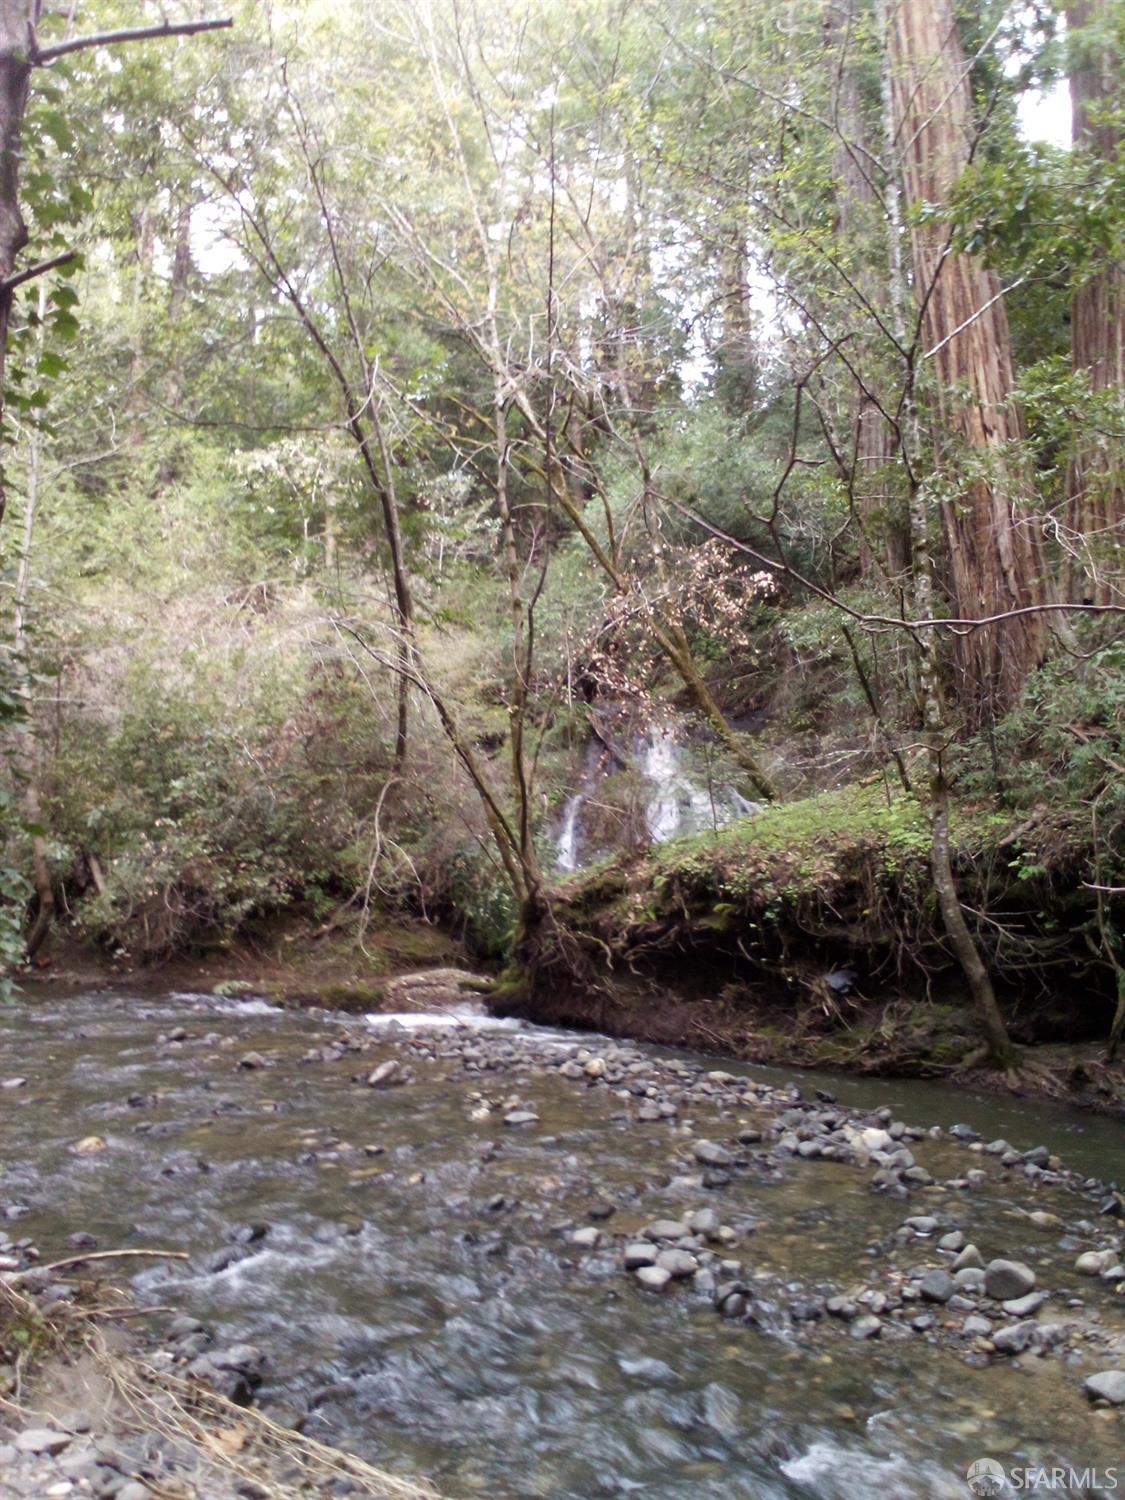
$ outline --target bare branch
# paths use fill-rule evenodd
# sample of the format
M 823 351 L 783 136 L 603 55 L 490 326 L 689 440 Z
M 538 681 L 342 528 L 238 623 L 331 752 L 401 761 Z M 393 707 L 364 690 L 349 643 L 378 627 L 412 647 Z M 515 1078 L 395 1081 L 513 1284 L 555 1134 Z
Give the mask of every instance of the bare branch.
M 0 283 L 0 295 L 8 294 L 20 286 L 50 271 L 72 263 L 77 259 L 78 251 L 69 250 L 47 260 L 40 262 L 17 273 Z
M 47 47 L 35 49 L 30 60 L 34 66 L 44 66 L 62 57 L 79 51 L 131 42 L 194 34 L 232 28 L 233 18 L 228 18 L 179 23 L 170 23 L 156 27 L 129 29 L 95 34 L 67 40 Z

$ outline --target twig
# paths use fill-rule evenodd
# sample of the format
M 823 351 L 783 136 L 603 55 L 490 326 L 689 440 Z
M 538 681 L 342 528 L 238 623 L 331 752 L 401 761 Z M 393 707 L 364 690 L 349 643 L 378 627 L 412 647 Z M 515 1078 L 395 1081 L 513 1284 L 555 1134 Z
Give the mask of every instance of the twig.
M 86 1253 L 43 1265 L 34 1266 L 16 1274 L 8 1283 L 17 1282 L 29 1276 L 62 1269 L 88 1262 L 110 1259 L 139 1257 L 172 1259 L 184 1261 L 190 1258 L 188 1253 L 164 1250 L 134 1249 L 119 1249 Z

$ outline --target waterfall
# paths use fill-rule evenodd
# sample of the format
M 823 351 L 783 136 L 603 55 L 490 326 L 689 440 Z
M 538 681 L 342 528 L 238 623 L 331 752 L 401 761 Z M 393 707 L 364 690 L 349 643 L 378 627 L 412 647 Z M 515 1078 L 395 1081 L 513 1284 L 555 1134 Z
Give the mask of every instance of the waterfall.
M 716 828 L 740 815 L 760 809 L 727 786 L 703 785 L 692 777 L 686 764 L 683 750 L 671 728 L 653 728 L 648 735 L 641 758 L 644 775 L 656 790 L 646 805 L 646 828 L 653 843 L 661 843 L 679 836 Z
M 586 747 L 583 772 L 579 785 L 565 800 L 556 840 L 557 849 L 556 868 L 559 873 L 567 874 L 576 872 L 582 865 L 581 854 L 582 834 L 581 819 L 584 806 L 591 792 L 605 776 L 603 746 L 592 736 Z
M 578 869 L 578 822 L 585 795 L 584 789 L 580 789 L 568 797 L 564 805 L 563 815 L 557 838 L 558 849 L 556 867 L 560 873 L 572 873 Z
M 747 798 L 730 785 L 705 779 L 693 768 L 690 746 L 686 746 L 675 725 L 663 724 L 634 737 L 628 761 L 642 775 L 645 789 L 638 813 L 649 840 L 654 844 L 716 828 L 762 811 L 762 805 Z M 587 746 L 581 781 L 563 803 L 555 835 L 557 872 L 568 875 L 582 869 L 593 854 L 610 852 L 590 849 L 584 824 L 588 802 L 622 763 L 624 757 L 608 751 L 605 743 L 593 736 Z

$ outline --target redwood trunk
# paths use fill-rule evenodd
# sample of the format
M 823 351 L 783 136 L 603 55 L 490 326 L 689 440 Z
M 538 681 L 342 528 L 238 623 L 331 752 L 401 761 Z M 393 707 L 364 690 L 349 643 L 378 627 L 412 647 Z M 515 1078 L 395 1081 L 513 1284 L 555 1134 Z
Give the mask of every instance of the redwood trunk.
M 998 615 L 1044 602 L 1043 565 L 1029 482 L 1011 448 L 1023 437 L 1022 420 L 1012 400 L 1014 381 L 1008 322 L 998 277 L 975 257 L 947 252 L 950 228 L 938 221 L 914 224 L 910 233 L 915 295 L 920 307 L 922 352 L 930 360 L 937 387 L 935 448 L 952 472 L 958 448 L 971 460 L 971 474 L 941 506 L 948 554 L 948 582 L 954 614 L 968 619 Z M 897 145 L 908 203 L 945 205 L 970 161 L 974 127 L 967 65 L 958 35 L 951 0 L 902 0 L 892 9 L 888 29 Z M 1047 635 L 1043 615 L 1032 613 L 958 636 L 961 699 L 969 724 L 980 724 L 1012 707 L 1030 670 L 1043 658 Z
M 1081 565 L 1074 567 L 1070 593 L 1076 601 L 1103 604 L 1120 601 L 1125 560 L 1125 466 L 1119 441 L 1092 433 L 1080 435 L 1067 474 L 1068 521 Z M 1073 147 L 1090 153 L 1107 169 L 1117 160 L 1123 134 L 1113 109 L 1119 104 L 1123 82 L 1120 54 L 1101 30 L 1111 19 L 1111 0 L 1075 0 L 1066 10 L 1070 44 L 1070 78 Z M 1076 292 L 1072 309 L 1072 357 L 1074 372 L 1086 374 L 1093 394 L 1120 393 L 1125 387 L 1125 267 L 1118 261 L 1108 265 Z
M 851 55 L 856 27 L 855 0 L 844 6 L 831 6 L 826 19 L 826 50 L 839 54 L 836 106 L 837 133 L 833 163 L 836 186 L 836 228 L 841 244 L 855 248 L 853 277 L 856 293 L 869 308 L 887 312 L 890 298 L 889 271 L 885 257 L 885 208 L 874 180 L 875 154 L 864 110 L 858 55 Z M 865 575 L 874 572 L 877 562 L 893 578 L 904 574 L 909 564 L 909 543 L 896 511 L 902 496 L 890 491 L 891 473 L 897 447 L 897 438 L 875 399 L 856 385 L 851 392 L 847 416 L 850 440 L 850 485 L 861 528 L 860 559 Z

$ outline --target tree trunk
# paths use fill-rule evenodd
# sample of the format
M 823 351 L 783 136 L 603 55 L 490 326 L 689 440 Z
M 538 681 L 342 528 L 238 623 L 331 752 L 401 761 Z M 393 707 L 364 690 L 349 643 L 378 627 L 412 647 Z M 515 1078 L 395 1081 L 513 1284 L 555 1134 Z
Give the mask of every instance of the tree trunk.
M 913 632 L 918 662 L 918 691 L 928 774 L 931 871 L 946 934 L 967 986 L 990 1063 L 1011 1069 L 1018 1059 L 998 1005 L 990 976 L 961 906 L 950 846 L 950 797 L 944 762 L 945 747 L 953 736 L 942 686 L 937 632 L 931 629 Z M 913 608 L 916 619 L 934 618 L 935 570 L 931 548 L 927 495 L 921 480 L 921 438 L 914 384 L 914 360 L 906 353 L 903 360 L 903 395 L 899 431 L 900 454 L 909 478 L 906 520 L 910 546 L 910 572 Z M 892 174 L 887 197 L 888 219 L 891 231 L 890 319 L 898 345 L 908 351 L 905 284 L 905 272 L 898 246 L 902 220 L 899 193 Z M 895 124 L 891 58 L 886 56 L 881 73 L 883 128 L 888 149 L 894 146 Z M 885 0 L 875 0 L 879 25 L 886 29 Z
M 1120 602 L 1122 573 L 1125 562 L 1125 468 L 1119 442 L 1085 433 L 1079 437 L 1067 473 L 1068 524 L 1076 542 L 1077 564 L 1072 570 L 1070 593 L 1074 601 L 1101 604 Z M 1119 108 L 1124 82 L 1120 51 L 1105 32 L 1117 8 L 1107 0 L 1072 0 L 1066 11 L 1070 51 L 1069 64 L 1073 147 L 1091 153 L 1099 167 L 1109 170 L 1116 161 L 1122 145 L 1122 131 L 1113 110 Z M 1086 375 L 1094 395 L 1119 394 L 1125 387 L 1125 266 L 1114 260 L 1078 289 L 1073 300 L 1071 327 L 1073 369 Z
M 886 256 L 886 211 L 875 180 L 875 154 L 863 105 L 859 55 L 848 55 L 849 41 L 855 29 L 855 0 L 849 0 L 847 7 L 829 6 L 825 25 L 827 49 L 839 53 L 836 110 L 837 130 L 833 164 L 838 189 L 836 199 L 836 231 L 843 245 L 855 248 L 856 267 L 853 273 L 856 296 L 868 305 L 858 311 L 884 310 L 890 296 L 890 276 Z M 860 561 L 865 575 L 884 567 L 891 579 L 904 575 L 909 563 L 909 544 L 897 510 L 901 495 L 890 492 L 890 476 L 896 450 L 895 433 L 883 413 L 868 393 L 855 387 L 851 392 L 847 417 L 851 436 L 849 484 L 861 530 Z
M 963 974 L 985 1044 L 987 1060 L 995 1067 L 1009 1069 L 1015 1065 L 1017 1055 L 1008 1035 L 987 968 L 965 918 L 953 868 L 950 841 L 950 795 L 944 762 L 945 748 L 951 736 L 941 684 L 936 639 L 933 629 L 916 632 L 919 657 L 919 681 L 929 781 L 929 810 L 931 826 L 931 871 L 947 938 Z M 926 499 L 923 487 L 917 484 L 912 489 L 910 504 L 914 606 L 918 618 L 933 618 L 933 563 L 929 548 Z M 913 422 L 912 412 L 908 412 L 908 424 Z
M 36 750 L 32 675 L 28 659 L 27 619 L 31 579 L 31 559 L 39 504 L 42 435 L 37 428 L 32 428 L 29 442 L 27 493 L 20 559 L 17 572 L 13 619 L 13 654 L 16 672 L 16 689 L 23 711 L 23 730 L 19 736 L 18 771 L 23 784 L 23 811 L 26 822 L 31 828 L 32 876 L 38 905 L 26 943 L 27 958 L 34 958 L 49 934 L 56 909 L 44 837 L 38 830 L 42 817 Z M 41 354 L 43 322 L 46 311 L 46 289 L 41 283 L 39 291 L 39 350 Z
M 27 104 L 34 33 L 35 8 L 30 0 L 0 0 L 0 422 L 3 418 L 8 334 L 13 293 L 6 285 L 14 270 L 17 256 L 27 243 L 28 232 L 20 211 L 19 192 L 23 123 Z M 4 513 L 6 493 L 0 468 L 0 520 Z
M 1008 322 L 998 277 L 974 257 L 949 252 L 950 229 L 940 222 L 920 222 L 910 230 L 915 296 L 919 307 L 923 357 L 932 360 L 938 389 L 935 446 L 940 459 L 952 460 L 959 446 L 967 450 L 975 472 L 942 507 L 953 609 L 959 617 L 981 618 L 1040 604 L 1045 599 L 1040 539 L 1032 512 L 1030 486 L 1009 448 L 1023 437 L 1021 417 L 1011 401 L 1014 382 Z M 968 68 L 957 32 L 952 0 L 902 0 L 891 7 L 887 36 L 898 153 L 907 199 L 912 204 L 946 205 L 971 159 L 974 135 Z M 959 636 L 960 698 L 969 724 L 978 726 L 1005 712 L 1017 700 L 1029 671 L 1043 659 L 1047 636 L 1043 615 L 1032 613 Z

